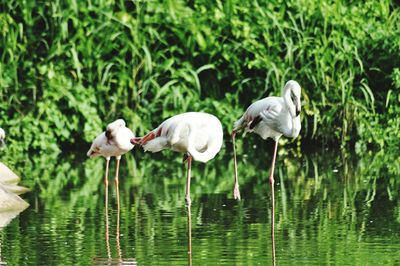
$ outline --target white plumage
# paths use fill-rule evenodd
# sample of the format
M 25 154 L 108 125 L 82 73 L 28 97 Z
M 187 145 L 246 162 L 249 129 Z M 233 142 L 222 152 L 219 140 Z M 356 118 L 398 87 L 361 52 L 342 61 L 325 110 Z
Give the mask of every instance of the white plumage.
M 0 129 L 0 146 L 4 146 L 5 145 L 5 141 L 4 140 L 6 135 L 4 130 L 1 128 Z
M 145 151 L 158 152 L 164 149 L 169 149 L 180 152 L 186 153 L 188 162 L 188 173 L 186 191 L 186 199 L 190 205 L 190 180 L 191 162 L 192 158 L 197 161 L 206 162 L 214 158 L 221 148 L 223 141 L 223 132 L 221 123 L 218 118 L 210 114 L 197 112 L 189 112 L 176 115 L 166 120 L 153 130 L 143 137 L 132 139 L 132 143 L 142 145 Z
M 134 136 L 133 132 L 128 128 L 127 128 L 124 120 L 118 119 L 108 125 L 106 131 L 97 136 L 93 142 L 87 154 L 89 157 L 93 157 L 102 156 L 106 158 L 106 164 L 105 185 L 108 186 L 108 177 L 109 165 L 110 157 L 116 156 L 116 169 L 115 182 L 117 187 L 118 185 L 119 165 L 121 156 L 131 150 L 134 146 L 130 141 Z M 108 196 L 108 188 L 106 194 L 106 203 Z
M 99 134 L 93 142 L 87 154 L 90 157 L 102 156 L 109 160 L 113 156 L 117 157 L 117 160 L 121 158 L 121 156 L 131 150 L 134 146 L 130 141 L 134 136 L 133 132 L 128 128 L 127 128 L 124 119 L 118 119 L 108 125 L 106 131 Z
M 244 128 L 248 132 L 253 132 L 259 135 L 264 139 L 271 138 L 275 139 L 275 147 L 270 176 L 270 182 L 273 183 L 273 174 L 277 147 L 279 138 L 283 135 L 287 137 L 295 138 L 298 136 L 301 129 L 300 117 L 301 105 L 301 86 L 295 81 L 291 80 L 287 82 L 282 91 L 282 97 L 268 97 L 255 102 L 248 107 L 246 111 L 240 119 L 234 123 L 234 128 L 232 133 L 233 143 L 236 132 Z M 240 195 L 237 174 L 237 169 L 236 154 L 234 149 L 235 177 L 235 182 L 234 195 L 235 199 L 240 199 Z

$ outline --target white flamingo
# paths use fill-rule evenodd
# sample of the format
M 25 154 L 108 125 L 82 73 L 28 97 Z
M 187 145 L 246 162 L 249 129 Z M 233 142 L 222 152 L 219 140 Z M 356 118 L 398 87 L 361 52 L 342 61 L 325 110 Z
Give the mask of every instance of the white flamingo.
M 184 160 L 187 160 L 188 166 L 186 188 L 186 200 L 189 206 L 191 204 L 190 193 L 191 164 L 193 159 L 204 163 L 214 158 L 221 148 L 223 141 L 223 132 L 221 123 L 218 118 L 210 114 L 197 112 L 189 112 L 176 115 L 166 120 L 153 130 L 141 138 L 134 138 L 130 141 L 134 144 L 138 144 L 142 145 L 145 151 L 158 152 L 164 149 L 171 149 L 171 150 L 185 153 Z
M 287 137 L 296 138 L 299 134 L 301 128 L 300 119 L 301 103 L 300 99 L 301 95 L 301 87 L 296 81 L 290 80 L 285 85 L 282 92 L 282 97 L 267 97 L 251 104 L 241 118 L 235 122 L 232 134 L 233 145 L 234 144 L 236 132 L 244 128 L 246 132 L 254 132 L 259 135 L 264 139 L 271 138 L 275 140 L 275 145 L 271 169 L 269 179 L 271 185 L 274 185 L 274 176 L 273 178 L 277 150 L 279 138 L 283 135 Z M 236 152 L 234 148 L 235 181 L 234 194 L 234 198 L 240 200 L 240 196 L 237 172 Z
M 87 154 L 89 157 L 93 157 L 102 156 L 106 158 L 106 171 L 104 180 L 106 188 L 106 203 L 108 200 L 108 182 L 109 162 L 111 157 L 116 157 L 116 165 L 115 182 L 117 189 L 119 182 L 118 178 L 119 176 L 119 167 L 121 156 L 131 150 L 134 146 L 130 141 L 134 136 L 133 132 L 128 128 L 127 128 L 124 119 L 119 119 L 107 125 L 106 131 L 97 136 L 93 142 Z M 120 197 L 117 192 L 117 197 Z M 117 203 L 119 204 L 119 198 Z
M 235 177 L 234 198 L 240 200 L 240 194 L 238 181 L 237 164 L 235 146 L 235 136 L 238 131 L 243 128 L 248 132 L 254 132 L 259 135 L 264 139 L 270 138 L 274 139 L 275 144 L 271 168 L 270 172 L 269 181 L 271 187 L 272 207 L 272 231 L 273 259 L 275 255 L 274 222 L 274 170 L 279 138 L 283 135 L 287 137 L 296 138 L 301 130 L 300 116 L 301 106 L 301 86 L 295 81 L 291 80 L 287 82 L 282 91 L 282 97 L 267 97 L 251 104 L 241 118 L 235 122 L 232 133 L 232 137 L 234 152 L 234 171 Z

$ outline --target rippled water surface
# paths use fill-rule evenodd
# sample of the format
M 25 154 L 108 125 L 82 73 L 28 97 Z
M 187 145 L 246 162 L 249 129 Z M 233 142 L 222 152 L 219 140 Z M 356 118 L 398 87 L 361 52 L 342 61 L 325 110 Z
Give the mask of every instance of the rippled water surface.
M 242 202 L 233 201 L 233 164 L 228 154 L 222 155 L 206 165 L 193 163 L 192 204 L 190 210 L 185 204 L 184 198 L 185 182 L 185 167 L 175 153 L 167 153 L 159 155 L 147 154 L 135 161 L 131 155 L 123 159 L 119 193 L 121 201 L 118 209 L 115 186 L 110 175 L 109 199 L 108 206 L 104 204 L 103 159 L 82 161 L 74 157 L 58 158 L 51 170 L 39 163 L 17 164 L 13 167 L 25 168 L 24 176 L 33 175 L 31 183 L 32 191 L 24 196 L 31 206 L 0 230 L 0 265 L 189 265 L 268 265 L 272 264 L 271 245 L 271 201 L 268 180 L 269 156 L 267 152 L 252 156 L 241 154 L 239 164 Z M 282 149 L 277 162 L 275 195 L 276 207 L 275 219 L 276 265 L 400 265 L 400 224 L 399 167 L 385 162 L 386 154 L 351 159 L 337 151 L 315 152 L 304 155 L 290 156 Z M 41 178 L 50 180 L 43 183 L 36 181 Z

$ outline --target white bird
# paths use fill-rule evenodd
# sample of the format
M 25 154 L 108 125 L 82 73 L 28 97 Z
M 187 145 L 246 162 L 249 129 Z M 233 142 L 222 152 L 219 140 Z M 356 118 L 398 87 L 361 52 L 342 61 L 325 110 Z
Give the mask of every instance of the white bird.
M 106 131 L 97 136 L 93 142 L 88 152 L 87 151 L 87 156 L 92 157 L 102 156 L 106 158 L 106 164 L 105 185 L 108 186 L 108 177 L 109 165 L 110 157 L 115 156 L 116 158 L 116 167 L 115 182 L 117 187 L 118 185 L 119 165 L 121 156 L 131 150 L 134 146 L 130 141 L 134 136 L 133 132 L 128 128 L 127 128 L 124 119 L 119 119 L 107 125 Z
M 1 128 L 0 129 L 0 147 L 5 145 L 5 141 L 4 140 L 6 135 L 4 130 Z
M 132 144 L 138 144 L 142 145 L 145 151 L 158 152 L 164 149 L 171 149 L 171 150 L 185 153 L 184 161 L 187 160 L 188 166 L 186 188 L 186 200 L 189 206 L 191 204 L 190 193 L 191 163 L 193 159 L 204 163 L 214 158 L 221 148 L 223 141 L 223 132 L 221 123 L 218 118 L 210 114 L 198 112 L 189 112 L 176 115 L 166 120 L 153 130 L 141 138 L 134 138 L 131 140 Z
M 264 139 L 271 138 L 275 140 L 275 145 L 269 179 L 271 190 L 272 219 L 271 226 L 272 250 L 273 265 L 275 265 L 275 243 L 274 226 L 275 222 L 274 191 L 274 170 L 279 138 L 283 135 L 287 137 L 296 138 L 301 130 L 300 116 L 301 106 L 301 86 L 295 81 L 291 80 L 287 82 L 282 91 L 282 97 L 267 97 L 250 105 L 244 114 L 239 120 L 235 122 L 232 134 L 232 138 L 234 153 L 234 171 L 235 177 L 234 198 L 240 200 L 240 196 L 238 180 L 237 165 L 235 146 L 235 136 L 237 131 L 244 128 L 246 132 L 254 132 L 259 135 Z
M 274 180 L 273 176 L 279 138 L 283 135 L 287 137 L 294 138 L 298 136 L 301 129 L 300 117 L 301 105 L 300 96 L 301 98 L 301 87 L 296 81 L 292 80 L 287 82 L 282 91 L 282 97 L 267 97 L 251 104 L 241 118 L 234 123 L 234 127 L 232 133 L 232 138 L 234 150 L 234 171 L 235 175 L 234 198 L 240 200 L 240 194 L 238 180 L 236 155 L 235 146 L 235 134 L 241 129 L 245 128 L 245 132 L 254 132 L 259 135 L 264 139 L 271 138 L 275 140 L 275 145 L 271 169 L 269 179 L 270 184 L 273 188 Z

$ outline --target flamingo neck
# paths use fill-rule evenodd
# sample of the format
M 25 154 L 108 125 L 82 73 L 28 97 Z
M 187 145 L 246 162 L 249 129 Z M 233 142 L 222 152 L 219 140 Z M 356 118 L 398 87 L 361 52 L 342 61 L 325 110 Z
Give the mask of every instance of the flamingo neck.
M 219 151 L 222 145 L 222 138 L 223 140 L 222 132 L 220 135 L 219 130 L 217 133 L 209 135 L 209 139 L 207 144 L 207 148 L 204 152 L 200 152 L 196 149 L 195 144 L 195 135 L 201 133 L 196 130 L 195 130 L 191 124 L 189 124 L 189 128 L 190 132 L 189 131 L 188 146 L 188 151 L 193 158 L 194 160 L 199 161 L 204 163 L 214 158 L 215 156 Z
M 287 109 L 293 119 L 294 118 L 296 117 L 296 109 L 295 105 L 292 100 L 291 97 L 291 88 L 289 85 L 285 85 L 284 89 L 283 90 L 282 96 L 284 100 L 285 106 L 286 104 Z

